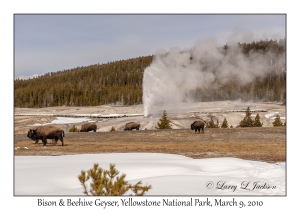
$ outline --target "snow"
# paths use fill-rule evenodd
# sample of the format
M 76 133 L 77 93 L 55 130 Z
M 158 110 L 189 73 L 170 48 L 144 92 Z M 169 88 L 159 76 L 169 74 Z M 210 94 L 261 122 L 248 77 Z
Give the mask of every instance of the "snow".
M 251 114 L 251 117 L 256 117 L 256 114 Z M 242 114 L 242 116 L 246 116 L 246 114 Z
M 126 180 L 135 183 L 141 180 L 145 184 L 151 184 L 152 188 L 145 194 L 150 196 L 144 199 L 160 200 L 166 196 L 170 199 L 187 200 L 189 196 L 206 200 L 205 195 L 214 202 L 213 195 L 218 199 L 229 200 L 237 196 L 238 200 L 264 200 L 264 206 L 272 207 L 285 206 L 296 200 L 298 189 L 296 185 L 297 179 L 289 177 L 289 186 L 286 186 L 286 163 L 269 163 L 230 158 L 192 159 L 184 156 L 167 154 L 151 153 L 112 153 L 110 154 L 95 154 L 56 156 L 14 156 L 12 164 L 2 164 L 12 173 L 8 173 L 7 178 L 11 178 L 12 182 L 5 182 L 4 198 L 8 195 L 14 195 L 14 200 L 9 202 L 10 206 L 19 207 L 28 206 L 37 208 L 37 198 L 58 201 L 68 195 L 74 200 L 79 199 L 74 196 L 84 196 L 82 187 L 77 178 L 82 170 L 89 170 L 95 163 L 99 163 L 100 167 L 107 169 L 110 163 L 115 163 L 120 173 L 126 173 Z M 102 112 L 102 114 L 92 114 L 97 112 L 84 111 L 75 117 L 57 117 L 56 121 L 49 123 L 79 123 L 85 121 L 91 121 L 88 116 L 97 117 L 104 116 L 111 117 L 130 116 L 134 117 L 142 114 L 127 114 L 132 112 L 122 110 L 118 112 Z M 144 128 L 150 129 L 154 127 L 162 114 L 139 120 L 144 123 Z M 276 189 L 257 189 L 251 190 L 241 189 L 241 185 L 253 186 L 254 182 L 258 182 L 262 187 L 265 183 L 270 186 L 276 186 Z M 296 166 L 297 156 L 290 152 L 290 166 L 294 161 Z M 298 167 L 290 167 L 290 175 L 295 176 Z M 115 118 L 120 125 L 124 125 L 124 119 Z M 212 189 L 205 188 L 211 182 L 215 185 Z M 101 197 L 101 200 L 110 200 L 119 198 Z M 102 119 L 101 123 L 106 126 L 105 122 L 113 119 Z M 219 188 L 226 187 L 230 189 L 215 189 L 219 182 Z M 271 116 L 266 118 L 274 117 L 277 110 L 274 110 Z M 19 148 L 15 147 L 14 150 L 25 149 L 25 147 Z M 201 111 L 211 111 L 201 107 Z M 94 201 L 91 197 L 83 197 Z M 112 126 L 107 126 L 108 132 Z M 10 190 L 14 191 L 10 193 L 6 193 Z M 284 196 L 288 192 L 289 196 Z M 281 195 L 279 199 L 276 195 Z M 240 111 L 239 107 L 235 110 Z M 48 148 L 40 148 L 43 150 Z M 119 209 L 123 209 L 120 205 Z M 32 195 L 37 197 L 28 196 Z M 171 208 L 180 209 L 175 207 Z
M 81 117 L 101 117 L 101 114 L 74 114 L 74 116 Z
M 72 123 L 91 122 L 95 122 L 95 120 L 92 120 L 88 117 L 95 118 L 95 117 L 102 118 L 113 118 L 130 117 L 143 116 L 143 114 L 108 114 L 104 115 L 100 114 L 74 114 L 75 117 L 56 117 L 56 119 L 51 122 L 47 123 L 36 123 L 29 126 L 40 126 L 52 124 L 67 124 Z M 51 114 L 42 114 L 41 116 L 54 116 Z M 27 116 L 27 115 L 28 114 L 22 114 L 22 116 Z M 31 116 L 33 114 L 29 114 L 28 116 Z M 40 116 L 38 115 L 34 114 L 36 115 L 33 116 Z
M 57 119 L 52 121 L 52 124 L 63 124 L 74 123 L 87 121 L 91 120 L 88 118 L 75 118 L 61 117 L 57 117 Z
M 133 184 L 141 180 L 143 184 L 151 184 L 153 188 L 148 191 L 146 195 L 226 195 L 234 196 L 239 195 L 286 195 L 285 176 L 285 163 L 269 163 L 232 158 L 221 158 L 193 159 L 179 155 L 155 153 L 108 153 L 106 154 L 90 154 L 55 156 L 15 156 L 15 195 L 72 195 L 83 196 L 83 190 L 77 178 L 82 170 L 88 170 L 93 167 L 93 163 L 98 163 L 101 168 L 108 169 L 110 163 L 115 163 L 118 170 L 122 173 L 126 173 L 126 179 Z M 263 189 L 256 189 L 252 190 L 256 182 Z M 274 188 L 265 189 L 269 186 Z M 213 189 L 208 189 L 210 185 Z M 242 186 L 247 189 L 241 189 Z M 221 189 L 217 189 L 218 185 Z
M 92 122 L 91 119 L 85 117 L 79 118 L 62 117 L 56 117 L 56 119 L 49 123 L 39 124 L 41 123 L 36 123 L 31 126 L 39 126 L 53 124 L 62 124 L 75 123 L 86 122 L 84 121 Z
M 105 115 L 100 115 L 103 117 L 123 117 L 126 115 L 124 114 L 109 114 Z
M 280 112 L 271 112 L 273 113 L 266 114 L 265 117 L 268 118 L 272 117 L 278 114 Z
M 281 120 L 285 120 L 287 118 L 283 117 L 280 117 Z M 277 117 L 272 117 L 271 120 L 275 120 L 276 118 Z

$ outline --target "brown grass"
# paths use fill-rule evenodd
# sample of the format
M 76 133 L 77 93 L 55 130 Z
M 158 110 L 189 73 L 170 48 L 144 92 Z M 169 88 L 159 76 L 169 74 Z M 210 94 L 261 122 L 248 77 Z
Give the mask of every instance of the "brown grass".
M 187 129 L 181 130 L 158 130 L 136 131 L 131 131 L 88 133 L 66 133 L 65 142 L 65 146 L 61 146 L 61 142 L 54 146 L 49 139 L 46 148 L 42 147 L 41 141 L 37 144 L 33 144 L 33 141 L 27 138 L 26 135 L 19 135 L 15 137 L 14 148 L 19 147 L 15 152 L 15 156 L 26 155 L 56 155 L 79 154 L 106 153 L 116 153 L 139 152 L 160 153 L 179 154 L 194 158 L 229 157 L 233 157 L 251 160 L 273 162 L 286 161 L 286 127 L 275 128 L 268 127 L 262 128 L 245 128 L 223 129 L 206 129 L 204 134 L 196 134 L 192 131 Z M 24 149 L 25 146 L 29 149 Z

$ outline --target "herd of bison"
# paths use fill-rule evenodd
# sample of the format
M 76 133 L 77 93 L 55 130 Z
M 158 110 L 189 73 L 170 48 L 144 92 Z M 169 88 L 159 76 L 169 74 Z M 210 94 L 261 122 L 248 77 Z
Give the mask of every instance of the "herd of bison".
M 42 140 L 43 144 L 45 147 L 47 143 L 47 139 L 54 139 L 54 145 L 56 145 L 59 139 L 62 143 L 62 147 L 64 144 L 63 137 L 65 136 L 64 134 L 64 130 L 61 129 L 57 127 L 49 125 L 45 126 L 40 126 L 35 129 L 30 129 L 27 134 L 27 137 L 33 140 L 37 144 L 39 140 Z M 97 125 L 93 123 L 86 123 L 81 126 L 80 132 L 87 132 L 92 131 L 96 132 L 97 128 Z M 200 132 L 202 128 L 202 133 L 204 133 L 204 130 L 205 122 L 201 121 L 195 121 L 195 122 L 191 124 L 191 130 L 195 130 L 195 134 L 198 130 L 200 134 Z M 128 131 L 134 129 L 139 130 L 140 126 L 140 124 L 135 122 L 127 122 L 125 126 L 124 131 Z

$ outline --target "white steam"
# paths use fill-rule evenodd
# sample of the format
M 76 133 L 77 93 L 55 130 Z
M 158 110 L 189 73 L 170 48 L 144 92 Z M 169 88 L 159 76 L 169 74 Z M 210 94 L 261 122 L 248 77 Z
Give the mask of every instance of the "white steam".
M 230 45 L 226 53 L 222 52 L 221 48 L 213 38 L 209 38 L 197 42 L 195 46 L 190 50 L 183 51 L 176 47 L 172 48 L 169 52 L 161 52 L 156 54 L 151 65 L 145 69 L 143 79 L 143 94 L 144 116 L 151 114 L 151 110 L 154 105 L 175 106 L 183 101 L 188 102 L 194 100 L 188 97 L 189 91 L 199 88 L 206 89 L 216 88 L 229 82 L 233 79 L 240 82 L 242 84 L 246 84 L 252 81 L 255 77 L 264 75 L 274 70 L 274 65 L 285 67 L 285 60 L 284 56 L 276 57 L 275 54 L 267 53 L 263 54 L 258 52 L 250 52 L 249 56 L 245 56 L 237 45 Z

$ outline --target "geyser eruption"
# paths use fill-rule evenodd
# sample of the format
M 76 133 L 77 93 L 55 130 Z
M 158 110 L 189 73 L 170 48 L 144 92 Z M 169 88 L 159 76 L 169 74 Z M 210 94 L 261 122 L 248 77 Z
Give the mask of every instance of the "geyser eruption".
M 187 102 L 195 100 L 188 94 L 197 88 L 206 89 L 214 89 L 226 84 L 233 80 L 244 85 L 254 80 L 254 78 L 262 76 L 274 70 L 274 64 L 276 60 L 277 70 L 285 67 L 285 56 L 280 57 L 270 52 L 266 53 L 252 52 L 246 55 L 242 53 L 241 48 L 236 45 L 231 45 L 227 50 L 217 45 L 217 43 L 213 38 L 209 38 L 198 42 L 191 50 L 181 50 L 175 47 L 168 52 L 160 52 L 155 55 L 153 61 L 149 67 L 145 69 L 143 79 L 143 94 L 144 116 L 151 114 L 151 110 L 154 105 L 161 105 L 174 107 L 181 102 Z

